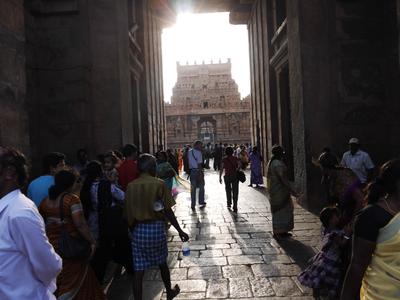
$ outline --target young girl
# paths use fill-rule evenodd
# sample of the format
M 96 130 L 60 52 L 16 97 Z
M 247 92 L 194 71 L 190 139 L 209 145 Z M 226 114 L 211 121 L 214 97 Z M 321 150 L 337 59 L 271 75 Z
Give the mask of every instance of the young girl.
M 327 290 L 330 299 L 337 299 L 340 294 L 340 282 L 344 271 L 341 267 L 341 248 L 347 244 L 350 238 L 346 234 L 346 232 L 350 232 L 349 227 L 344 230 L 340 230 L 338 226 L 340 220 L 339 217 L 340 217 L 338 209 L 333 207 L 325 207 L 320 214 L 320 219 L 324 228 L 324 235 L 322 249 L 310 260 L 310 264 L 298 277 L 301 284 L 314 289 L 314 295 L 316 299 L 320 299 L 319 296 L 320 290 Z
M 118 184 L 118 172 L 116 168 L 116 163 L 117 165 L 118 159 L 117 157 L 112 150 L 104 155 L 104 172 L 106 177 L 111 183 Z

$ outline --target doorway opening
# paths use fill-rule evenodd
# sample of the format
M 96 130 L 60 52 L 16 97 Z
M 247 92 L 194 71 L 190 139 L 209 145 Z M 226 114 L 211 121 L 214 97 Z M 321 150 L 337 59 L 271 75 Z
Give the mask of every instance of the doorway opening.
M 214 126 L 211 122 L 207 121 L 205 121 L 201 123 L 199 127 L 199 132 L 198 139 L 202 141 L 205 144 L 209 144 L 209 143 L 213 144 L 215 143 Z
M 249 44 L 247 25 L 230 25 L 229 12 L 224 13 L 204 13 L 192 14 L 186 13 L 178 15 L 176 25 L 164 29 L 162 35 L 163 76 L 165 110 L 167 128 L 175 128 L 171 123 L 178 118 L 185 121 L 182 125 L 182 135 L 178 137 L 172 133 L 167 132 L 167 141 L 168 147 L 180 147 L 184 144 L 190 144 L 197 139 L 202 140 L 205 144 L 226 143 L 232 144 L 251 143 L 251 124 L 250 77 Z M 233 115 L 237 121 L 234 125 L 231 121 Z M 249 101 L 242 101 L 247 96 Z M 212 119 L 211 123 L 208 119 Z

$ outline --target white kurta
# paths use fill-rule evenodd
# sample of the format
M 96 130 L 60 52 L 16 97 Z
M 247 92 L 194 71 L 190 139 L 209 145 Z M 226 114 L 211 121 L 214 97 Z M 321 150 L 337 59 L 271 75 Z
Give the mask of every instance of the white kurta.
M 44 223 L 34 203 L 26 197 L 17 189 L 0 199 L 0 299 L 5 300 L 27 299 L 34 300 L 39 300 L 56 299 L 53 294 L 56 289 L 56 278 L 62 267 L 62 260 L 55 252 L 46 235 Z

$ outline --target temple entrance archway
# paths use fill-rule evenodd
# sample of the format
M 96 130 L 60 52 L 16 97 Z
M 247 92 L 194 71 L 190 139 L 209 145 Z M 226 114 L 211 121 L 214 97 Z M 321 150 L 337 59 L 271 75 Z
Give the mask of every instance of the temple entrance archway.
M 209 143 L 214 144 L 216 140 L 216 128 L 217 128 L 215 119 L 211 117 L 205 117 L 200 119 L 197 123 L 198 133 L 198 139 L 202 141 L 205 145 Z

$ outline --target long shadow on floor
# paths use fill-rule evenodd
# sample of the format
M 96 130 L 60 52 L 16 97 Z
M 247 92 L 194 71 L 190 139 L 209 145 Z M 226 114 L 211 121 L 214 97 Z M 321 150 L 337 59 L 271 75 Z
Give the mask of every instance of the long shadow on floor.
M 299 241 L 292 238 L 287 238 L 289 239 L 285 239 L 277 240 L 277 242 L 280 246 L 285 252 L 302 270 L 306 268 L 308 264 L 309 259 L 313 257 L 315 254 L 315 252 L 312 247 L 306 245 Z

